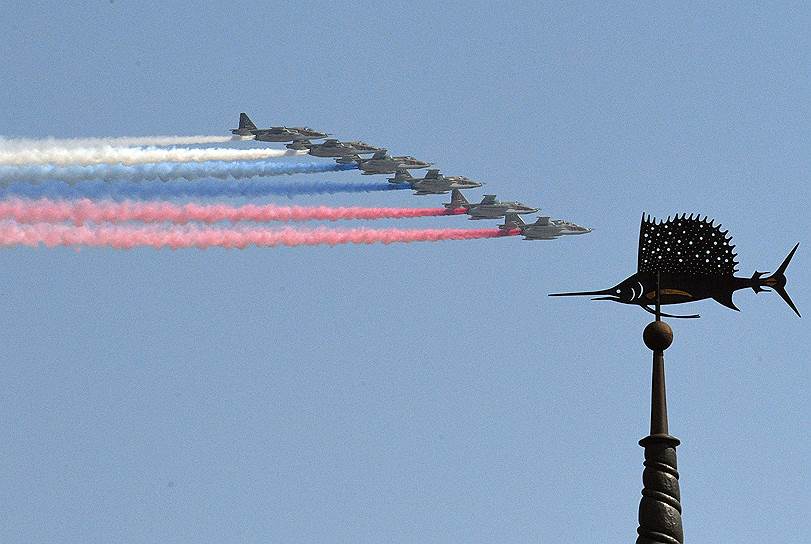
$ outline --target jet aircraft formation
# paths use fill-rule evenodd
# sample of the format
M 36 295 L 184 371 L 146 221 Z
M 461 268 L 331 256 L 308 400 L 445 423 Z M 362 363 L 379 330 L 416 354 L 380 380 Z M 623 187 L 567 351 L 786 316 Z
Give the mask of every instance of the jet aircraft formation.
M 483 239 L 522 235 L 527 239 L 552 239 L 559 236 L 586 233 L 589 229 L 547 217 L 526 224 L 521 217 L 538 211 L 537 207 L 487 194 L 481 200 L 465 198 L 462 191 L 482 187 L 483 183 L 464 176 L 446 176 L 429 162 L 409 156 L 390 154 L 387 149 L 356 140 L 338 140 L 327 133 L 303 126 L 258 128 L 244 112 L 231 135 L 161 135 L 78 138 L 0 138 L 0 247 L 20 246 L 136 248 L 229 248 L 423 242 Z M 415 207 L 385 206 L 289 206 L 260 202 L 229 204 L 220 199 L 387 191 L 391 189 L 411 190 L 417 195 L 450 194 L 450 201 L 441 206 Z M 314 221 L 373 220 L 447 216 L 466 215 L 472 220 L 504 219 L 504 224 L 496 228 L 453 228 L 448 225 L 427 228 L 367 227 L 336 228 L 310 225 Z M 328 180 L 295 178 L 288 182 L 255 178 L 359 170 L 366 180 Z M 246 139 L 285 144 L 286 150 L 263 145 L 215 147 L 235 139 Z M 321 160 L 271 160 L 308 154 Z M 367 178 L 379 174 L 392 176 L 376 180 Z M 265 224 L 288 223 L 282 227 L 269 227 Z
M 529 224 L 522 219 L 520 215 L 538 212 L 539 208 L 530 206 L 518 201 L 498 201 L 496 195 L 488 194 L 478 203 L 470 203 L 460 190 L 482 187 L 483 183 L 463 176 L 444 176 L 439 169 L 429 169 L 423 177 L 415 177 L 408 170 L 430 168 L 433 164 L 410 156 L 391 156 L 386 148 L 373 146 L 361 141 L 345 141 L 329 138 L 330 134 L 313 130 L 308 127 L 287 127 L 281 126 L 259 129 L 245 113 L 240 113 L 239 127 L 230 131 L 236 136 L 267 142 L 287 142 L 286 147 L 291 150 L 304 151 L 315 157 L 332 158 L 339 164 L 356 165 L 363 175 L 394 174 L 388 181 L 397 185 L 409 185 L 416 195 L 451 194 L 450 202 L 443 204 L 448 213 L 459 214 L 463 213 L 476 220 L 504 218 L 504 223 L 498 227 L 503 231 L 523 235 L 525 240 L 549 240 L 564 236 L 590 233 L 592 229 L 559 219 L 544 216 Z M 321 138 L 324 143 L 312 143 Z

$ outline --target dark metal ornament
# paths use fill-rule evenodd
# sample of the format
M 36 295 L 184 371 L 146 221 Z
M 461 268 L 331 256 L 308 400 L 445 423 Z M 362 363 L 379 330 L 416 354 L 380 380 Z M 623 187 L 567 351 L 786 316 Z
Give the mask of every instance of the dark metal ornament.
M 672 330 L 660 317 L 699 317 L 698 315 L 676 316 L 660 312 L 662 304 L 678 304 L 711 298 L 732 309 L 738 310 L 731 299 L 735 291 L 751 287 L 755 293 L 770 290 L 777 292 L 796 314 L 801 315 L 785 290 L 786 281 L 785 272 L 799 244 L 795 246 L 774 273 L 766 277 L 766 273 L 755 271 L 751 278 L 736 277 L 737 266 L 736 255 L 728 233 L 706 218 L 682 215 L 659 222 L 643 214 L 640 230 L 637 272 L 613 288 L 597 291 L 553 294 L 549 296 L 596 296 L 593 300 L 608 300 L 639 306 L 656 316 L 656 320 L 648 325 L 643 334 L 644 343 L 653 351 L 650 435 L 638 442 L 645 450 L 642 497 L 640 502 L 637 544 L 684 544 L 676 450 L 680 440 L 669 434 L 665 383 L 664 352 L 673 340 Z
M 640 229 L 637 272 L 612 288 L 598 291 L 558 293 L 549 296 L 597 296 L 592 300 L 607 300 L 639 306 L 651 313 L 655 313 L 651 308 L 657 297 L 656 286 L 658 277 L 662 305 L 686 303 L 710 298 L 731 309 L 739 310 L 732 301 L 732 295 L 737 290 L 750 288 L 756 293 L 774 289 L 799 317 L 799 312 L 785 289 L 786 282 L 785 271 L 799 245 L 795 246 L 774 273 L 766 277 L 767 273 L 755 271 L 750 278 L 735 277 L 737 266 L 736 253 L 727 232 L 706 217 L 683 215 L 658 221 L 643 214 Z M 698 315 L 673 315 L 662 313 L 664 317 L 698 318 Z

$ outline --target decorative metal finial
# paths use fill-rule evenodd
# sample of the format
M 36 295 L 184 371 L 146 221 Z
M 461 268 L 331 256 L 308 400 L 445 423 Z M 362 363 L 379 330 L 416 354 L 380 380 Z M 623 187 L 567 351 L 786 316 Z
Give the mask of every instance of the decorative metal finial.
M 736 253 L 727 232 L 706 217 L 681 215 L 660 222 L 643 214 L 640 230 L 637 273 L 610 289 L 585 292 L 555 293 L 549 296 L 598 296 L 592 300 L 607 300 L 639 306 L 651 313 L 657 314 L 650 306 L 659 299 L 662 305 L 686 303 L 710 298 L 731 309 L 738 310 L 732 300 L 733 292 L 749 287 L 756 293 L 774 290 L 799 317 L 799 312 L 785 289 L 786 282 L 785 271 L 800 244 L 795 246 L 774 273 L 766 277 L 766 273 L 755 271 L 749 279 L 733 276 L 737 269 Z M 660 313 L 665 317 L 697 318 L 699 315 L 673 315 Z M 660 285 L 657 297 L 657 281 Z

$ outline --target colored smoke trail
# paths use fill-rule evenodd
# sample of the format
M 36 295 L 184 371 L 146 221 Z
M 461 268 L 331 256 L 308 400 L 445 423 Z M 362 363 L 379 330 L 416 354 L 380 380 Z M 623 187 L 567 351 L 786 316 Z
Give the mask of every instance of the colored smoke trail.
M 147 203 L 127 201 L 119 203 L 111 202 L 99 202 L 87 199 L 76 201 L 61 201 L 45 200 L 33 201 L 12 199 L 0 202 L 0 220 L 8 219 L 21 223 L 48 223 L 69 222 L 79 225 L 86 223 L 115 223 L 133 221 L 152 223 L 164 222 L 182 224 L 193 222 L 212 223 L 226 221 L 233 222 L 250 221 L 254 222 L 323 220 L 327 221 L 393 219 L 452 215 L 465 210 L 447 210 L 443 208 L 406 208 L 330 207 L 324 206 L 312 207 L 245 204 L 239 207 L 223 204 L 202 204 Z
M 108 183 L 103 181 L 84 181 L 73 184 L 62 182 L 44 182 L 37 185 L 17 182 L 4 187 L 0 185 L 0 198 L 23 197 L 32 199 L 45 198 L 55 199 L 102 198 L 117 200 L 129 199 L 152 200 L 171 198 L 206 198 L 233 197 L 255 198 L 270 196 L 284 196 L 290 198 L 300 195 L 373 192 L 410 189 L 409 185 L 396 185 L 385 182 L 341 182 L 313 180 L 292 182 L 270 181 L 223 181 L 203 180 L 189 181 L 162 181 Z
M 117 147 L 136 146 L 168 146 L 224 143 L 238 139 L 230 136 L 204 135 L 176 136 L 155 136 L 72 138 L 63 139 L 55 138 L 44 138 L 40 139 L 26 138 L 7 138 L 0 136 L 0 149 L 9 151 L 31 149 L 43 149 L 56 147 L 61 148 L 79 148 L 113 146 Z
M 63 166 L 39 165 L 13 166 L 0 166 L 0 183 L 8 183 L 14 181 L 26 181 L 34 183 L 50 180 L 72 183 L 84 180 L 127 181 L 136 181 L 184 179 L 190 181 L 205 178 L 226 179 L 242 179 L 303 173 L 316 173 L 348 170 L 357 168 L 356 164 L 340 164 L 332 162 L 312 162 L 294 163 L 267 161 L 238 161 L 234 162 L 210 161 L 197 163 L 154 163 L 134 165 L 108 164 Z
M 343 230 L 319 229 L 299 230 L 290 228 L 274 229 L 241 228 L 223 229 L 208 227 L 184 226 L 165 228 L 154 226 L 137 227 L 117 226 L 74 226 L 37 223 L 30 225 L 24 225 L 4 220 L 0 225 L 0 246 L 38 246 L 43 243 L 46 247 L 65 246 L 89 246 L 128 249 L 138 247 L 167 248 L 208 248 L 212 247 L 233 248 L 287 246 L 337 245 L 344 244 L 407 243 L 424 241 L 467 240 L 510 236 L 497 229 L 350 229 Z
M 55 166 L 78 165 L 87 165 L 105 163 L 137 164 L 171 162 L 238 161 L 257 160 L 301 154 L 297 151 L 264 148 L 246 149 L 220 148 L 171 148 L 167 149 L 152 147 L 146 148 L 105 146 L 103 147 L 79 147 L 75 148 L 55 147 L 38 149 L 8 150 L 0 149 L 0 165 L 50 164 Z

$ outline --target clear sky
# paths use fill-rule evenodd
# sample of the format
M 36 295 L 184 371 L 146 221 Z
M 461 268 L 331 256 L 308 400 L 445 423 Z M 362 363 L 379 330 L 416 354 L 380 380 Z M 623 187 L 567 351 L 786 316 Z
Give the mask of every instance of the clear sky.
M 775 268 L 796 241 L 802 242 L 788 273 L 788 289 L 801 311 L 809 315 L 811 73 L 811 9 L 800 4 L 662 3 L 623 5 L 463 2 L 110 2 L 11 2 L 0 16 L 0 134 L 32 137 L 228 133 L 244 110 L 259 124 L 306 125 L 436 162 L 446 172 L 488 181 L 486 191 L 536 204 L 549 214 L 594 227 L 593 234 L 545 243 L 509 239 L 403 245 L 196 251 L 20 248 L 2 250 L 0 432 L 0 541 L 65 543 L 380 542 L 629 542 L 635 538 L 643 453 L 636 441 L 648 433 L 650 354 L 640 339 L 650 315 L 631 307 L 578 299 L 548 299 L 549 291 L 607 288 L 634 272 L 639 216 L 699 212 L 718 219 L 735 237 L 743 275 Z M 687 542 L 805 543 L 811 531 L 809 479 L 809 326 L 773 294 L 740 291 L 735 298 L 740 314 L 710 301 L 694 305 L 702 320 L 672 322 L 676 338 L 667 358 L 671 432 L 684 441 L 678 452 Z M 399 192 L 295 198 L 294 203 L 422 206 L 443 201 Z M 412 220 L 400 226 L 482 226 L 457 217 Z M 310 178 L 354 180 L 356 171 Z

